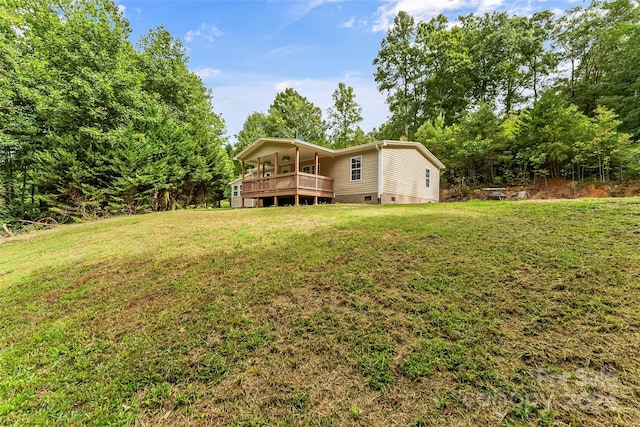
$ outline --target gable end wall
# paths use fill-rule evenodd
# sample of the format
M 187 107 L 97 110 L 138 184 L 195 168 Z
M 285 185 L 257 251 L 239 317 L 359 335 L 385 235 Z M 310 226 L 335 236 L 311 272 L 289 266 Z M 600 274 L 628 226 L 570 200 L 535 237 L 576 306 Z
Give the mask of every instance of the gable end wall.
M 427 159 L 417 150 L 413 148 L 385 147 L 383 151 L 383 192 L 382 203 L 410 203 L 439 202 L 439 169 Z M 430 168 L 430 188 L 426 187 L 426 168 Z M 396 201 L 392 201 L 391 197 L 396 197 Z

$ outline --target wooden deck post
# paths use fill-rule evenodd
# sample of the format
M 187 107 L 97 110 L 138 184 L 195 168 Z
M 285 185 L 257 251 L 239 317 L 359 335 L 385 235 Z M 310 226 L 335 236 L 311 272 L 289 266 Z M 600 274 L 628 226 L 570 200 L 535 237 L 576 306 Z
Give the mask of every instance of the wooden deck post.
M 295 175 L 296 179 L 295 180 L 296 184 L 295 195 L 294 205 L 297 206 L 299 205 L 299 184 L 300 156 L 299 147 L 296 146 L 296 150 L 295 169 Z
M 243 159 L 241 162 L 241 184 L 244 182 L 245 176 L 245 164 Z M 241 208 L 244 208 L 245 206 L 245 200 L 243 194 L 243 189 L 242 184 L 241 186 L 240 192 L 241 200 Z
M 274 168 L 275 168 L 274 172 L 274 176 L 276 176 L 276 178 L 279 174 L 279 154 L 277 151 L 275 154 Z M 278 207 L 278 196 L 276 195 L 274 195 L 274 206 Z
M 314 169 L 316 177 L 315 180 L 315 190 L 316 194 L 314 197 L 314 205 L 318 205 L 318 195 L 317 197 L 318 189 L 318 181 L 319 181 L 317 177 L 319 174 L 319 157 L 317 151 L 315 154 L 315 164 Z

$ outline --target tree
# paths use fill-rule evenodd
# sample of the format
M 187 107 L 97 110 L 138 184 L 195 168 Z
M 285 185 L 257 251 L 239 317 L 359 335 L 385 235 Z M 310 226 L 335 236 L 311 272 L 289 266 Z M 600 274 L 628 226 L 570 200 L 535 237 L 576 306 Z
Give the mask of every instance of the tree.
M 269 124 L 267 116 L 265 114 L 258 112 L 252 112 L 247 118 L 244 123 L 242 128 L 236 136 L 236 143 L 234 147 L 235 154 L 239 153 L 258 138 L 268 136 L 268 128 Z
M 357 132 L 360 128 L 356 125 L 363 120 L 361 115 L 362 109 L 355 100 L 355 95 L 352 87 L 344 85 L 341 81 L 332 96 L 334 103 L 334 107 L 328 109 L 329 124 L 329 128 L 334 130 L 331 137 L 331 143 L 334 148 L 343 148 L 354 145 L 358 145 L 361 141 L 355 139 Z
M 528 83 L 528 88 L 533 91 L 534 99 L 534 104 L 538 99 L 538 92 L 540 88 L 542 78 L 547 75 L 555 69 L 558 63 L 558 55 L 551 51 L 547 51 L 545 46 L 551 39 L 553 30 L 555 25 L 553 13 L 549 11 L 535 13 L 531 18 L 523 18 L 524 27 L 521 33 L 520 44 L 520 50 L 526 71 L 525 78 Z
M 261 137 L 271 136 L 269 133 L 269 122 L 267 117 L 265 114 L 258 112 L 252 112 L 247 118 L 244 123 L 242 128 L 236 136 L 236 145 L 231 149 L 232 156 L 235 156 L 257 139 Z M 241 166 L 240 162 L 234 162 L 234 175 L 237 176 L 241 174 Z
M 165 194 L 162 199 L 174 201 L 165 207 L 170 208 L 177 204 L 186 206 L 194 202 L 199 205 L 206 205 L 208 197 L 215 201 L 224 197 L 228 181 L 233 173 L 233 165 L 223 147 L 226 141 L 224 121 L 213 111 L 210 93 L 197 75 L 188 70 L 186 52 L 180 40 L 173 38 L 165 28 L 161 26 L 142 37 L 139 46 L 142 50 L 139 56 L 139 67 L 144 74 L 143 89 L 160 102 L 169 115 L 162 123 L 174 122 L 185 136 L 174 140 L 167 151 L 175 154 L 171 175 L 156 184 L 158 189 Z M 172 180 L 176 184 L 168 185 Z
M 322 119 L 322 110 L 309 101 L 292 88 L 287 88 L 284 92 L 279 92 L 276 96 L 268 111 L 268 127 L 269 135 L 274 137 L 295 138 L 322 145 L 326 145 L 326 140 L 325 133 L 326 125 Z
M 394 24 L 381 43 L 381 48 L 373 62 L 376 67 L 374 77 L 380 91 L 387 93 L 387 102 L 393 116 L 390 121 L 401 124 L 403 137 L 408 140 L 412 139 L 415 132 L 420 125 L 414 120 L 416 107 L 415 96 L 419 88 L 419 81 L 422 67 L 418 50 L 415 45 L 416 33 L 417 29 L 414 18 L 402 10 L 394 19 Z
M 428 120 L 432 121 L 441 115 L 445 118 L 446 125 L 450 125 L 463 114 L 469 102 L 468 96 L 470 80 L 470 76 L 468 71 L 471 67 L 471 58 L 467 48 L 462 42 L 462 33 L 459 27 L 449 28 L 449 23 L 446 17 L 442 14 L 426 22 L 419 22 L 416 39 L 416 47 L 420 52 L 420 56 L 422 63 L 422 79 L 416 83 L 421 89 L 413 91 L 421 96 L 414 99 L 419 105 L 415 107 L 417 124 L 421 124 Z

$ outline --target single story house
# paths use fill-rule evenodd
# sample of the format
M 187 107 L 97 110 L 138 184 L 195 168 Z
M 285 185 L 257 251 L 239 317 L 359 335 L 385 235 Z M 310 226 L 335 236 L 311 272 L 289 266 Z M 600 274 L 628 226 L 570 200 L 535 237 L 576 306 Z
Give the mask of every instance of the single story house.
M 381 204 L 426 203 L 439 201 L 439 184 L 440 170 L 446 168 L 428 149 L 418 142 L 381 141 L 335 150 L 296 139 L 282 138 L 259 138 L 234 157 L 242 163 L 242 175 L 231 182 L 232 198 L 232 207 L 244 207 L 331 203 L 364 203 Z

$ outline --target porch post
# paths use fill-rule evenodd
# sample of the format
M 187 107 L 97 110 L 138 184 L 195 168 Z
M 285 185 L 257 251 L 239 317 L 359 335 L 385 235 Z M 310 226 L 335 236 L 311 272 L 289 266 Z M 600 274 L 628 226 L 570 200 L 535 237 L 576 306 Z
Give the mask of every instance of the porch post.
M 260 168 L 261 164 L 261 159 L 259 156 L 257 159 L 257 178 L 260 178 L 261 176 Z M 261 190 L 262 182 L 263 181 L 257 180 L 256 182 L 257 190 Z M 260 199 L 258 196 L 256 199 L 256 203 L 255 207 L 258 208 L 260 207 Z
M 279 154 L 277 151 L 275 154 L 274 168 L 275 166 L 274 174 L 276 177 L 279 173 Z M 277 194 L 275 195 L 274 196 L 274 206 L 278 206 L 278 198 Z
M 243 159 L 241 162 L 241 182 L 242 184 L 245 178 L 245 164 Z M 245 206 L 245 201 L 243 193 L 243 186 L 241 185 L 240 193 L 241 199 L 241 208 L 244 208 Z
M 316 177 L 315 180 L 315 193 L 316 193 L 314 197 L 314 205 L 318 205 L 318 185 L 319 165 L 319 157 L 317 151 L 315 154 L 315 166 L 314 168 Z
M 299 148 L 300 147 L 296 146 L 296 150 L 295 169 L 296 183 L 295 196 L 295 200 L 294 204 L 295 206 L 299 205 L 299 193 L 298 195 L 299 187 L 299 171 L 300 157 Z

